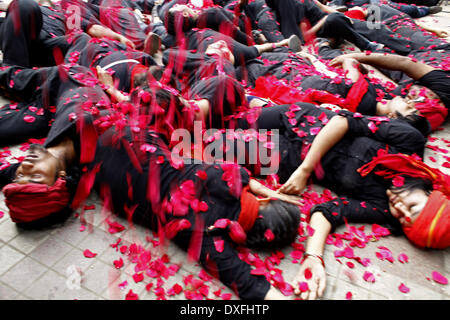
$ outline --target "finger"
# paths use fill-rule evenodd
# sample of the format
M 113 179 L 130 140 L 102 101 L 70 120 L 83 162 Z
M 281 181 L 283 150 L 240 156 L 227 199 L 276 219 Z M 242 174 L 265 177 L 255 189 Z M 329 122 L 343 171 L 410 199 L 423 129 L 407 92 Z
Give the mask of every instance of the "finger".
M 309 300 L 315 300 L 317 295 L 317 288 L 318 290 L 317 280 L 315 277 L 314 280 L 308 282 L 309 290 L 309 297 L 308 295 Z
M 318 297 L 321 297 L 323 294 L 326 287 L 326 278 L 321 278 L 320 280 L 319 278 L 318 291 Z
M 397 202 L 394 206 L 397 210 L 401 211 L 405 216 L 409 216 L 410 214 L 410 213 L 402 202 Z
M 303 292 L 300 294 L 300 298 L 303 300 L 307 300 L 309 295 L 309 292 L 308 291 L 304 291 L 306 292 Z

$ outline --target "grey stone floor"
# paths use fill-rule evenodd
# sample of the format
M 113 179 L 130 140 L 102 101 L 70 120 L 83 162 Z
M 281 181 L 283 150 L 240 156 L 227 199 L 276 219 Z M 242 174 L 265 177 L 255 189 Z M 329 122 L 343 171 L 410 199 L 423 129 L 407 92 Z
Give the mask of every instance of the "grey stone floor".
M 184 299 L 201 296 L 213 299 L 237 299 L 233 292 L 216 280 L 207 278 L 197 264 L 188 261 L 186 254 L 170 244 L 166 246 L 159 244 L 151 232 L 139 226 L 131 226 L 123 219 L 109 217 L 126 227 L 123 231 L 115 233 L 108 232 L 110 225 L 104 221 L 107 217 L 95 195 L 90 197 L 85 211 L 73 215 L 64 223 L 42 230 L 25 230 L 19 228 L 10 220 L 2 193 L 0 195 L 0 299 L 39 300 L 109 300 L 131 298 L 135 293 L 140 300 L 154 300 L 163 295 L 168 299 Z M 405 238 L 389 236 L 369 243 L 365 248 L 354 248 L 354 256 L 371 260 L 370 266 L 365 267 L 353 259 L 335 258 L 336 251 L 344 249 L 331 245 L 327 245 L 325 257 L 328 284 L 323 299 L 330 300 L 343 300 L 350 297 L 356 300 L 450 300 L 450 287 L 433 281 L 432 273 L 436 271 L 450 279 L 450 248 L 445 250 L 419 250 L 412 246 Z M 447 152 L 450 148 L 450 124 L 446 123 L 442 131 L 435 132 L 429 142 L 429 146 L 437 146 L 443 149 L 427 149 L 425 161 L 450 173 L 449 169 L 443 168 L 441 164 L 448 161 Z M 276 267 L 281 270 L 285 280 L 289 282 L 294 276 L 299 266 L 293 247 L 282 250 L 284 257 Z M 450 31 L 450 6 L 448 4 L 442 13 L 423 19 Z M 376 257 L 384 246 L 392 252 L 393 262 Z M 372 273 L 376 281 L 370 282 L 363 279 L 366 272 Z M 138 260 L 146 264 L 145 272 L 136 268 Z M 10 148 L 15 156 L 22 154 L 17 145 Z M 402 254 L 407 254 L 408 262 L 401 263 L 398 257 Z M 261 259 L 269 258 L 269 254 L 254 252 Z M 341 235 L 348 230 L 342 226 L 336 232 Z M 96 255 L 90 258 L 85 256 L 86 249 Z M 371 225 L 365 225 L 365 234 L 370 233 Z M 399 288 L 403 284 L 410 292 L 402 292 Z M 124 265 L 119 268 L 115 266 L 121 258 Z M 120 245 L 114 246 L 120 239 Z M 134 276 L 137 272 L 141 277 Z

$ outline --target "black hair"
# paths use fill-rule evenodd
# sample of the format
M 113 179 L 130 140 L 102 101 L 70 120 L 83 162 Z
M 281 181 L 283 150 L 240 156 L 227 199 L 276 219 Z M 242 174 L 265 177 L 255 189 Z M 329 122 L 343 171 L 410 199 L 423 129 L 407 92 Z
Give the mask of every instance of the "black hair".
M 272 9 L 275 9 L 276 7 L 275 2 L 276 4 L 276 0 L 266 0 L 265 2 L 268 7 Z
M 185 17 L 182 12 L 177 10 L 169 9 L 165 16 L 165 26 L 168 34 L 175 36 L 180 32 L 184 32 L 188 31 L 196 26 L 195 18 L 191 17 Z
M 401 175 L 404 179 L 404 181 L 403 185 L 398 187 L 391 185 L 390 189 L 393 193 L 398 194 L 404 191 L 407 191 L 415 189 L 420 189 L 424 191 L 428 195 L 430 195 L 433 190 L 433 183 L 429 180 L 424 179 L 416 178 L 406 175 Z
M 144 72 L 139 74 L 134 77 L 133 82 L 133 87 L 135 88 L 148 86 L 149 78 L 153 78 L 155 80 L 159 81 L 163 78 L 165 70 L 162 66 L 154 65 L 153 65 L 149 67 L 147 72 Z M 179 89 L 179 86 L 175 77 L 172 72 L 172 74 L 170 74 L 170 78 L 166 81 L 168 85 L 176 89 Z
M 294 242 L 298 234 L 298 229 L 300 221 L 300 209 L 296 205 L 280 200 L 272 200 L 264 207 L 260 208 L 259 215 L 252 228 L 247 234 L 247 240 L 246 245 L 251 248 L 262 249 L 270 249 L 270 250 L 282 248 Z M 269 240 L 265 234 L 267 230 L 271 230 L 274 236 L 273 240 Z
M 428 120 L 424 117 L 420 115 L 416 114 L 412 114 L 405 116 L 404 116 L 400 113 L 397 110 L 396 113 L 397 119 L 405 121 L 408 123 L 420 132 L 421 132 L 424 137 L 427 137 L 432 131 L 431 125 L 430 124 Z

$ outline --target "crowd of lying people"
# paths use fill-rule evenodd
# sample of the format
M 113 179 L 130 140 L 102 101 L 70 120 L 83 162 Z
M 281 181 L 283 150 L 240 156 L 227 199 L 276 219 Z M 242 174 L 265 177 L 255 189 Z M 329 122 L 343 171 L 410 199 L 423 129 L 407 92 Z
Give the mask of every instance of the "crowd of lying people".
M 285 296 L 263 276 L 252 273 L 250 265 L 239 257 L 236 247 L 275 249 L 290 245 L 298 235 L 303 191 L 311 182 L 326 187 L 339 196 L 311 208 L 306 219 L 311 229 L 297 276 L 291 283 L 302 300 L 321 297 L 327 283 L 323 255 L 327 236 L 343 223 L 369 223 L 384 226 L 393 234 L 406 236 L 415 247 L 443 249 L 450 245 L 449 177 L 422 162 L 428 135 L 445 123 L 450 105 L 450 45 L 445 39 L 449 33 L 413 20 L 442 10 L 434 1 L 401 4 L 386 0 L 374 1 L 262 0 L 88 0 L 49 1 L 13 0 L 2 8 L 6 12 L 0 27 L 3 61 L 0 70 L 1 95 L 12 101 L 0 108 L 0 139 L 3 147 L 36 138 L 45 138 L 45 143 L 31 145 L 21 163 L 3 161 L 1 175 L 2 190 L 11 220 L 20 225 L 41 226 L 66 218 L 95 191 L 110 211 L 143 225 L 174 242 L 244 299 L 281 299 Z M 180 147 L 180 133 L 190 133 L 188 147 Z M 308 283 L 308 289 L 300 290 L 299 283 Z

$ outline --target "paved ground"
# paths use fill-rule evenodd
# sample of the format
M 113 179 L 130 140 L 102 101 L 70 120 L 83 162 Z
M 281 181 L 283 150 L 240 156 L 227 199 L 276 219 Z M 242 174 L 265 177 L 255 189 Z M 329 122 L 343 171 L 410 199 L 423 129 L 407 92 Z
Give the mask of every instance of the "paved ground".
M 170 245 L 164 246 L 147 230 L 139 226 L 130 227 L 124 219 L 111 218 L 125 227 L 123 231 L 115 232 L 114 227 L 105 222 L 106 215 L 95 196 L 91 197 L 84 211 L 74 215 L 64 223 L 42 230 L 26 230 L 18 228 L 10 219 L 1 193 L 0 201 L 0 299 L 22 299 L 57 300 L 76 299 L 85 300 L 138 298 L 144 300 L 164 297 L 168 299 L 206 298 L 215 299 L 238 299 L 231 291 L 202 272 L 199 266 L 187 260 L 185 253 Z M 323 299 L 332 300 L 354 299 L 367 300 L 450 300 L 450 286 L 436 283 L 436 272 L 450 279 L 450 249 L 441 251 L 416 249 L 403 237 L 388 236 L 366 243 L 364 248 L 352 247 L 353 260 L 347 257 L 336 257 L 351 241 L 343 240 L 344 246 L 328 245 L 325 256 L 328 276 L 328 285 Z M 280 270 L 285 281 L 292 279 L 298 267 L 298 250 L 290 247 L 275 255 L 255 251 L 250 257 L 274 264 L 274 273 Z M 434 149 L 427 149 L 426 162 L 442 169 L 442 163 L 450 162 L 447 153 L 450 148 L 450 123 L 446 123 L 443 130 L 432 135 L 428 144 Z M 450 30 L 450 7 L 448 4 L 442 12 L 424 20 Z M 371 225 L 353 225 L 359 228 L 359 240 L 372 232 Z M 354 241 L 356 234 L 342 226 L 336 233 Z M 14 155 L 22 155 L 18 145 L 11 148 Z M 362 265 L 367 261 L 371 262 L 366 266 Z M 303 243 L 296 241 L 297 246 Z

